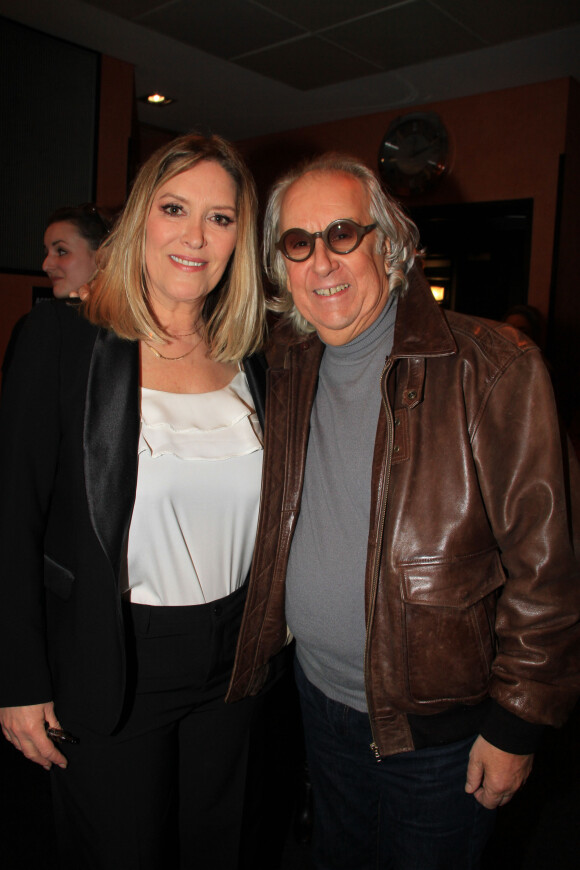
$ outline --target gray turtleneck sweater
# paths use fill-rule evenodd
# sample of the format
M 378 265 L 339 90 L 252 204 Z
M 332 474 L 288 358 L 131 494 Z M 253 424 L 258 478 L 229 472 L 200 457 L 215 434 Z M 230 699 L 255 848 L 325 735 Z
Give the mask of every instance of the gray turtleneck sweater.
M 297 657 L 308 679 L 329 697 L 361 711 L 367 711 L 363 669 L 365 638 L 364 584 L 370 516 L 370 496 L 372 461 L 381 398 L 379 384 L 386 358 L 391 353 L 396 315 L 396 299 L 391 297 L 376 321 L 353 341 L 341 346 L 326 345 L 321 364 L 317 392 L 312 412 L 301 509 L 292 545 L 287 573 L 286 614 L 288 624 L 297 641 Z

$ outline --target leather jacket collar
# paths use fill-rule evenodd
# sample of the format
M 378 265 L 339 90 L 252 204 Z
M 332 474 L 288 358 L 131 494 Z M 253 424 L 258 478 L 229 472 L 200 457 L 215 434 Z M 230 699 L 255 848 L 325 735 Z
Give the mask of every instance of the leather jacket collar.
M 457 345 L 446 319 L 434 298 L 427 281 L 420 266 L 414 265 L 409 274 L 409 289 L 398 301 L 393 347 L 391 355 L 392 359 L 415 357 L 437 357 L 450 355 L 457 352 Z M 296 340 L 293 345 L 299 344 L 303 350 L 310 346 L 323 345 L 316 333 L 307 337 Z M 318 351 L 322 353 L 323 347 Z

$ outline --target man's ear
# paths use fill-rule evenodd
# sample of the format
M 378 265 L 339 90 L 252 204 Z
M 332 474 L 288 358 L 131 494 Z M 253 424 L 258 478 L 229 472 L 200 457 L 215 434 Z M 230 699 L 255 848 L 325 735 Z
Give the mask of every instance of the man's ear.
M 386 274 L 388 277 L 389 263 L 388 258 L 390 257 L 391 251 L 391 245 L 390 240 L 386 236 L 383 245 L 383 266 Z

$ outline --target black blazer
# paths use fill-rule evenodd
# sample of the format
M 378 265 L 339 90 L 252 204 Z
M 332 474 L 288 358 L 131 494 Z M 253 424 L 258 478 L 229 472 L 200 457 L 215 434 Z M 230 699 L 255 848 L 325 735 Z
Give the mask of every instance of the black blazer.
M 139 428 L 139 359 L 137 342 L 122 340 L 106 329 L 95 327 L 78 314 L 77 306 L 61 301 L 40 304 L 26 319 L 4 388 L 0 408 L 0 543 L 3 568 L 0 585 L 0 707 L 54 701 L 61 722 L 80 721 L 102 733 L 111 733 L 120 717 L 125 689 L 125 656 L 119 578 L 136 490 Z M 260 354 L 243 361 L 259 418 L 263 426 L 266 362 Z

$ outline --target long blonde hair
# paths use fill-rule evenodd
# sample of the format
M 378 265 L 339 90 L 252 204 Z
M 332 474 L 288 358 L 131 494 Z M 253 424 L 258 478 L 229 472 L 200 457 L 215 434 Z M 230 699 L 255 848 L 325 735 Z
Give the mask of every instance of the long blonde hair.
M 155 152 L 140 169 L 120 219 L 98 253 L 98 271 L 83 307 L 85 315 L 92 323 L 112 329 L 119 337 L 134 340 L 155 338 L 163 341 L 168 337 L 156 319 L 150 304 L 145 265 L 146 224 L 156 192 L 167 181 L 206 160 L 218 162 L 233 179 L 236 187 L 237 237 L 236 247 L 222 279 L 206 299 L 202 314 L 203 335 L 215 360 L 226 362 L 238 361 L 259 347 L 263 339 L 265 320 L 265 302 L 259 265 L 256 227 L 257 199 L 253 179 L 234 146 L 219 136 L 189 134 L 178 138 Z

